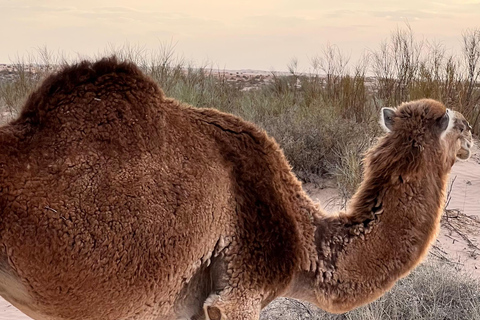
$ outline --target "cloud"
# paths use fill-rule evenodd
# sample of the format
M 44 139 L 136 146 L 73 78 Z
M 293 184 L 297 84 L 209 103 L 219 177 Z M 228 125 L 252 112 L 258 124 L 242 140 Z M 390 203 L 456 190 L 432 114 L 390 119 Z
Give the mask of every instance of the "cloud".
M 294 55 L 299 57 L 317 52 L 328 42 L 350 51 L 361 51 L 365 46 L 374 47 L 382 40 L 388 37 L 389 33 L 404 22 L 410 22 L 414 33 L 424 35 L 431 39 L 437 37 L 458 46 L 458 40 L 447 40 L 460 35 L 462 30 L 478 26 L 479 1 L 467 0 L 426 1 L 406 0 L 392 2 L 381 0 L 354 1 L 300 0 L 296 1 L 254 0 L 235 2 L 220 0 L 211 0 L 207 3 L 191 0 L 180 0 L 167 3 L 156 0 L 81 0 L 26 0 L 0 1 L 0 30 L 7 30 L 0 54 L 0 63 L 17 52 L 21 53 L 35 47 L 47 45 L 52 50 L 62 50 L 87 54 L 101 50 L 109 44 L 120 45 L 125 42 L 136 43 L 154 48 L 161 42 L 170 40 L 178 44 L 177 48 L 185 53 L 186 57 L 201 60 L 208 57 L 231 66 L 255 67 L 285 64 Z
M 72 7 L 38 6 L 31 6 L 23 4 L 0 7 L 0 27 L 16 28 L 21 22 L 23 28 L 29 28 L 37 30 L 43 30 L 47 33 L 57 29 L 86 26 L 85 33 L 92 28 L 98 28 L 92 36 L 103 33 L 107 30 L 115 29 L 118 33 L 122 33 L 126 36 L 143 34 L 156 31 L 160 34 L 171 33 L 182 35 L 192 35 L 206 33 L 214 33 L 225 28 L 225 24 L 218 20 L 188 15 L 181 12 L 175 12 L 148 10 L 141 10 L 124 6 L 110 6 L 86 8 Z
M 385 18 L 394 21 L 413 21 L 423 19 L 444 18 L 452 18 L 452 16 L 447 14 L 442 14 L 435 12 L 430 12 L 419 10 L 386 10 L 382 11 L 373 11 L 369 13 L 374 17 Z
M 323 16 L 330 18 L 343 18 L 347 16 L 357 15 L 361 12 L 353 10 L 352 10 L 336 10 L 328 12 Z

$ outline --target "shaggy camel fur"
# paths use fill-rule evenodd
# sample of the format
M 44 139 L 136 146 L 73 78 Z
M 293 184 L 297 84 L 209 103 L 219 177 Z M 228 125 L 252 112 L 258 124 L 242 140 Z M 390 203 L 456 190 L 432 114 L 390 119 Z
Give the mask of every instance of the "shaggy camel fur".
M 34 319 L 106 320 L 131 319 L 258 319 L 261 309 L 277 296 L 289 296 L 310 301 L 331 312 L 343 312 L 376 299 L 420 262 L 438 231 L 448 175 L 456 157 L 468 158 L 472 139 L 467 124 L 437 101 L 420 100 L 382 111 L 382 124 L 388 132 L 366 155 L 364 180 L 346 212 L 329 217 L 309 199 L 293 174 L 279 146 L 261 130 L 239 118 L 210 109 L 197 109 L 166 98 L 157 85 L 132 64 L 109 58 L 94 63 L 82 62 L 51 76 L 29 97 L 19 118 L 0 129 L 0 295 Z

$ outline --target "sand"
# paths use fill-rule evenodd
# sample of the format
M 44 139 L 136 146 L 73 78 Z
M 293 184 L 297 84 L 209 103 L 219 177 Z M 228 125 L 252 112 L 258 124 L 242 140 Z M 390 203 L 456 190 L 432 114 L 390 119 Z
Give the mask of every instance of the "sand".
M 465 162 L 458 161 L 453 167 L 450 179 L 449 197 L 446 214 L 442 220 L 442 226 L 439 236 L 431 250 L 431 254 L 446 261 L 459 270 L 463 270 L 480 278 L 480 160 L 480 151 L 477 142 L 471 159 Z M 340 209 L 342 203 L 340 197 L 333 181 L 324 181 L 322 188 L 311 184 L 304 184 L 304 190 L 329 213 L 334 212 Z M 26 320 L 31 319 L 22 313 L 6 301 L 0 298 L 0 320 Z
M 6 301 L 0 298 L 0 320 L 26 320 L 31 319 L 31 318 L 25 315 Z

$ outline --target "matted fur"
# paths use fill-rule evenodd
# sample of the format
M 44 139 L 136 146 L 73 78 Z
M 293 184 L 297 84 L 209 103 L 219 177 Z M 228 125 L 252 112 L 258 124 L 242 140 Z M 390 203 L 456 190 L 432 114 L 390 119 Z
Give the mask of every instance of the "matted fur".
M 395 129 L 379 141 L 366 157 L 365 179 L 346 212 L 330 218 L 306 196 L 277 144 L 257 127 L 239 118 L 210 109 L 197 109 L 166 98 L 157 85 L 132 64 L 109 58 L 94 63 L 85 62 L 69 67 L 50 77 L 29 98 L 19 118 L 0 130 L 0 295 L 35 319 L 205 319 L 258 319 L 261 308 L 280 295 L 291 296 L 311 301 L 328 311 L 341 312 L 371 301 L 387 290 L 421 260 L 437 231 L 448 174 L 458 152 L 466 145 L 458 123 L 443 140 L 434 123 L 447 112 L 444 106 L 432 100 L 423 100 L 403 105 L 396 110 Z

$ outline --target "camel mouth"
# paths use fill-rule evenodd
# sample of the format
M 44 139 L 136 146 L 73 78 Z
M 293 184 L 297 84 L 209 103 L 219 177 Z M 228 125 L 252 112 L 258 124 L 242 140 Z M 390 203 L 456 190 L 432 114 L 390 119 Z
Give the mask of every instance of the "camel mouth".
M 467 160 L 471 157 L 473 144 L 473 140 L 467 141 L 468 140 L 464 140 L 461 142 L 461 146 L 458 152 L 457 151 L 456 157 L 461 160 Z

